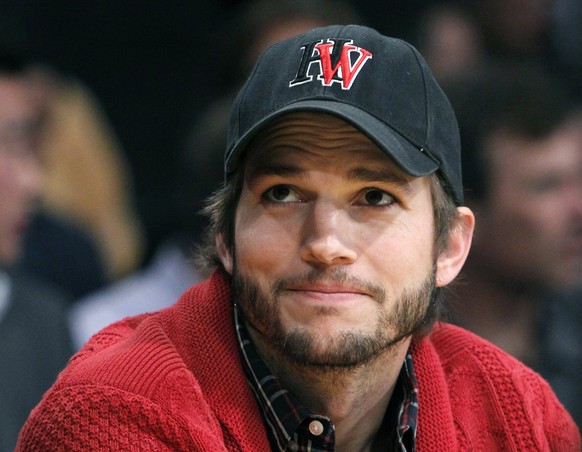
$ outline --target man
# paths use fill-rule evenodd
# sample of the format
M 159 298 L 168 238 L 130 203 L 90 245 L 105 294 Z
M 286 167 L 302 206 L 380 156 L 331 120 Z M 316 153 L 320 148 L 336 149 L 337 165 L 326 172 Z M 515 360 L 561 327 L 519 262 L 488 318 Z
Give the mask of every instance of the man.
M 203 255 L 220 268 L 209 280 L 191 289 L 172 308 L 119 322 L 94 336 L 76 356 L 29 419 L 20 436 L 20 450 L 144 449 L 149 450 L 421 450 L 580 449 L 580 436 L 574 423 L 543 380 L 512 358 L 472 334 L 445 324 L 432 327 L 441 305 L 437 295 L 458 274 L 469 250 L 474 221 L 470 210 L 461 206 L 463 200 L 457 127 L 452 110 L 419 54 L 410 46 L 360 26 L 330 26 L 281 42 L 264 52 L 233 106 L 226 155 L 227 183 L 210 204 L 214 244 Z
M 467 191 L 466 204 L 475 212 L 479 229 L 473 241 L 471 253 L 462 272 L 464 283 L 458 287 L 450 301 L 454 321 L 498 345 L 543 374 L 575 418 L 582 420 L 582 391 L 578 380 L 582 369 L 582 344 L 580 299 L 568 294 L 582 284 L 582 110 L 553 78 L 539 68 L 505 63 L 482 67 L 481 72 L 449 84 L 447 90 L 459 119 L 463 149 L 464 185 Z
M 42 171 L 36 148 L 36 140 L 39 124 L 38 110 L 31 96 L 23 65 L 19 59 L 0 50 L 0 396 L 0 451 L 14 450 L 19 432 L 31 410 L 54 381 L 58 373 L 65 365 L 72 352 L 66 324 L 64 297 L 39 282 L 12 270 L 22 251 L 24 236 L 42 188 Z

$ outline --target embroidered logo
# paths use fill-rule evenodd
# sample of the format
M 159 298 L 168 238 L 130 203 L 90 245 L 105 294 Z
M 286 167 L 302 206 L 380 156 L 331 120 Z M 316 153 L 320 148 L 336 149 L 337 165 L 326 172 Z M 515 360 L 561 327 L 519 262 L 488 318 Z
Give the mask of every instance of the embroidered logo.
M 372 53 L 360 47 L 353 45 L 353 40 L 347 39 L 334 38 L 330 39 L 311 42 L 302 46 L 303 53 L 296 77 L 289 84 L 290 87 L 313 81 L 313 75 L 309 74 L 314 72 L 310 67 L 315 64 L 318 68 L 317 79 L 325 86 L 330 86 L 334 83 L 339 83 L 344 90 L 349 90 L 365 63 L 372 58 Z

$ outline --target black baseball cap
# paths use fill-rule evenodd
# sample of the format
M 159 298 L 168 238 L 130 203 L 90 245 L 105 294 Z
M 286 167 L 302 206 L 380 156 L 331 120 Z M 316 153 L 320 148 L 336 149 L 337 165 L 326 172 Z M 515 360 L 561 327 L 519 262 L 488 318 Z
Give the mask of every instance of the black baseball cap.
M 355 25 L 335 25 L 316 29 L 272 45 L 262 54 L 234 102 L 231 113 L 225 162 L 226 176 L 234 172 L 247 144 L 260 130 L 285 113 L 297 111 L 312 111 L 332 114 L 353 125 L 374 142 L 403 170 L 413 176 L 424 176 L 440 170 L 450 186 L 457 205 L 463 204 L 463 194 L 458 125 L 450 103 L 433 76 L 426 62 L 414 47 L 401 40 L 383 36 L 371 28 Z

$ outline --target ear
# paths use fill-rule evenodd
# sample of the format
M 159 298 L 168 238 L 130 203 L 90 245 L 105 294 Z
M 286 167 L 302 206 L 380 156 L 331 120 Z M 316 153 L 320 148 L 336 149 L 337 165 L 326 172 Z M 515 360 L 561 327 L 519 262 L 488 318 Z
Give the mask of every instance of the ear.
M 440 255 L 437 260 L 436 281 L 437 287 L 446 286 L 457 276 L 465 262 L 469 252 L 471 245 L 475 222 L 475 217 L 472 211 L 466 207 L 457 207 L 458 215 L 457 223 L 450 233 L 447 247 Z
M 218 256 L 223 264 L 224 268 L 228 273 L 232 275 L 233 265 L 233 259 L 224 242 L 222 234 L 217 234 L 215 238 L 215 243 L 218 254 Z

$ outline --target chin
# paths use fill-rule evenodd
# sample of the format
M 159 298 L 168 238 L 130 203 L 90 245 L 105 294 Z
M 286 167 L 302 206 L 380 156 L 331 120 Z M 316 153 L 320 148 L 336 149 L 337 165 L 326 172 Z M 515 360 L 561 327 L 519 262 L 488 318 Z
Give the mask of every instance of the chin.
M 386 336 L 381 336 L 377 334 L 355 330 L 344 330 L 329 334 L 313 333 L 304 329 L 296 329 L 288 333 L 278 335 L 275 340 L 284 356 L 298 365 L 311 367 L 334 368 L 351 368 L 367 364 L 372 361 L 379 355 L 396 344 L 402 339 L 394 340 Z

